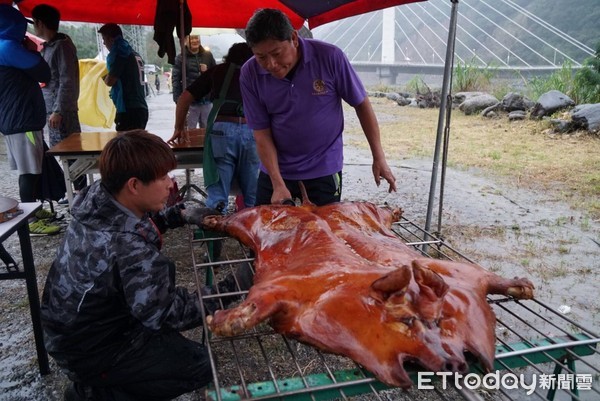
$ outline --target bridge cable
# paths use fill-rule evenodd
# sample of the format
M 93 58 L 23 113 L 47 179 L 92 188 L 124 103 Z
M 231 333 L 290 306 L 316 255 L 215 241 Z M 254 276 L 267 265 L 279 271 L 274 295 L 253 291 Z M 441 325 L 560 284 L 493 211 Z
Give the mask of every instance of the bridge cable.
M 466 29 L 460 24 L 458 24 L 458 29 L 472 39 L 483 48 L 485 49 L 495 58 L 501 63 L 508 67 L 510 67 L 509 63 L 508 63 L 493 51 L 489 48 L 482 42 L 474 36 Z M 484 30 L 480 27 L 469 20 L 467 20 L 473 27 L 481 31 L 481 32 L 507 51 L 509 55 L 511 54 L 521 61 L 525 64 L 528 65 L 526 61 L 522 59 L 515 53 L 510 49 L 500 42 L 497 39 L 490 35 Z M 436 8 L 439 12 L 445 15 L 443 11 L 431 2 L 432 6 Z
M 415 3 L 415 7 L 416 6 L 420 7 L 421 11 L 429 16 L 431 20 L 436 22 L 441 28 L 443 30 L 447 33 L 448 28 L 442 24 L 440 20 L 432 15 L 429 10 L 428 10 L 419 3 Z M 478 55 L 470 48 L 459 38 L 456 38 L 456 41 L 462 45 L 469 52 L 473 55 L 473 58 L 476 58 L 484 65 L 488 64 Z M 459 60 L 459 62 L 465 62 L 461 56 L 457 53 L 456 56 Z M 444 18 L 447 18 L 439 8 L 438 11 L 442 14 Z M 495 54 L 486 48 L 492 55 Z M 446 42 L 443 40 L 444 46 L 446 46 Z M 472 38 L 476 41 L 478 39 Z M 486 47 L 482 44 L 481 44 L 484 48 Z
M 411 12 L 432 34 L 441 42 L 445 49 L 446 41 L 443 39 L 433 30 L 431 26 L 422 19 L 421 16 L 416 13 L 411 7 L 407 7 L 406 10 Z M 459 58 L 459 61 L 464 63 L 464 61 L 458 54 L 454 55 Z M 433 48 L 433 46 L 428 42 L 429 46 Z M 440 58 L 443 62 L 443 60 L 440 55 Z
M 406 16 L 398 6 L 395 10 L 402 15 L 411 26 L 414 30 L 424 41 L 429 47 L 432 51 L 434 56 L 431 64 L 435 63 L 435 56 L 436 56 L 442 60 L 444 60 L 443 59 L 431 45 L 418 29 L 415 26 Z M 425 63 L 426 64 L 428 64 L 422 56 L 421 57 Z
M 528 67 L 533 67 L 512 50 L 503 44 L 497 39 L 482 28 L 469 19 L 465 20 L 470 23 L 473 27 L 477 29 L 507 51 L 509 55 L 513 55 L 525 65 Z M 459 24 L 458 28 L 465 32 L 479 43 L 481 43 L 476 39 L 469 33 Z M 491 53 L 500 60 L 502 60 L 495 53 Z M 508 66 L 505 62 L 504 64 Z
M 551 49 L 559 53 L 577 65 L 581 65 L 578 62 L 543 39 L 538 36 L 530 30 L 524 27 L 517 22 L 513 20 L 506 15 L 484 2 L 482 3 L 494 11 L 499 14 L 512 23 L 543 43 Z M 555 61 L 551 63 L 554 66 L 556 66 Z
M 510 37 L 514 39 L 528 49 L 550 64 L 554 65 L 553 62 L 525 43 L 517 37 L 509 32 L 501 26 L 470 5 L 466 3 L 463 4 L 468 7 L 498 28 Z
M 400 29 L 400 30 L 404 35 L 409 44 L 410 44 L 415 51 L 416 53 L 421 59 L 424 64 L 426 64 L 425 60 L 413 42 L 410 37 L 406 32 L 403 27 L 399 24 L 397 20 L 395 18 L 395 23 L 396 27 Z
M 377 31 L 382 31 L 383 19 L 379 17 L 379 21 L 374 29 L 371 29 L 370 33 L 365 41 L 364 40 L 352 59 L 354 61 L 362 49 L 366 46 L 370 39 L 374 36 Z M 384 13 L 381 11 L 376 12 L 372 14 L 371 19 L 370 17 L 368 22 L 370 22 L 376 15 Z M 368 27 L 369 23 L 367 23 L 361 28 L 361 32 Z M 376 50 L 381 46 L 382 40 L 379 40 Z M 352 39 L 353 41 L 357 35 Z
M 590 47 L 581 42 L 564 32 L 532 13 L 520 6 L 509 0 L 500 0 L 510 6 L 516 9 L 529 18 L 536 22 L 540 25 L 578 48 L 583 51 L 592 56 L 596 55 L 595 54 L 594 50 Z

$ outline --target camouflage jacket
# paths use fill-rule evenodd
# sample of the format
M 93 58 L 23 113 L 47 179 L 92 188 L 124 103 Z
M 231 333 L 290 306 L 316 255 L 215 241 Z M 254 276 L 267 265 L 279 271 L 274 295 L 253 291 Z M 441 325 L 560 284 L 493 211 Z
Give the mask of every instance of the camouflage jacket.
M 121 350 L 130 347 L 139 334 L 164 330 L 182 330 L 201 325 L 201 305 L 197 295 L 175 285 L 175 263 L 161 253 L 161 231 L 184 225 L 179 206 L 175 206 L 153 216 L 139 219 L 114 199 L 99 182 L 95 182 L 77 197 L 71 210 L 72 219 L 49 272 L 43 293 L 41 310 L 46 346 L 50 354 L 64 367 L 77 364 L 77 360 L 94 359 L 94 354 L 103 360 L 112 358 Z

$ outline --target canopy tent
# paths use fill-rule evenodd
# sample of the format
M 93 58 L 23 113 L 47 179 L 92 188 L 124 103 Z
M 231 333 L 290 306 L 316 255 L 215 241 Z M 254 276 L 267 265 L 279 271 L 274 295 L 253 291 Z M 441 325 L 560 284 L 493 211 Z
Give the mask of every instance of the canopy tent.
M 244 28 L 248 20 L 257 8 L 275 8 L 280 9 L 288 15 L 296 29 L 301 27 L 306 19 L 311 29 L 323 24 L 355 15 L 390 7 L 425 0 L 337 0 L 333 1 L 311 0 L 232 0 L 222 1 L 188 0 L 188 6 L 192 15 L 192 26 L 211 28 Z M 53 0 L 52 5 L 61 11 L 61 20 L 79 22 L 94 22 L 101 23 L 114 22 L 119 24 L 140 25 L 154 25 L 157 0 L 106 0 L 102 1 L 84 0 Z M 48 3 L 48 0 L 24 0 L 19 2 L 19 8 L 26 16 L 30 16 L 32 8 L 41 3 Z M 172 0 L 178 4 L 179 0 Z
M 287 14 L 295 28 L 300 29 L 306 21 L 311 29 L 329 22 L 360 14 L 387 8 L 427 0 L 333 0 L 329 1 L 315 0 L 234 0 L 222 1 L 188 0 L 187 4 L 192 16 L 191 26 L 210 28 L 245 28 L 247 22 L 257 8 L 278 8 Z M 158 1 L 171 2 L 182 5 L 185 0 L 105 0 L 101 2 L 89 0 L 55 0 L 51 3 L 61 11 L 61 20 L 68 21 L 127 24 L 136 25 L 154 25 Z M 451 109 L 450 93 L 456 33 L 459 0 L 447 0 L 452 3 L 442 88 L 441 101 L 433 160 L 432 173 L 425 226 L 425 231 L 429 231 L 432 217 L 436 191 L 438 170 L 442 171 L 439 200 L 438 232 L 441 228 L 441 219 L 443 203 L 443 195 Z M 19 8 L 26 16 L 30 16 L 32 8 L 47 0 L 23 0 L 18 3 Z M 443 147 L 444 151 L 440 166 L 440 156 Z

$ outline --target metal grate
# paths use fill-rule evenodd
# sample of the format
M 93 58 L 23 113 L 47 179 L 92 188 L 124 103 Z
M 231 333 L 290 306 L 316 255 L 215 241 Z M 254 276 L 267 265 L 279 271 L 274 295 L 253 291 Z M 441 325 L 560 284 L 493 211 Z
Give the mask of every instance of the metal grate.
M 597 382 L 600 376 L 600 353 L 596 348 L 600 337 L 538 300 L 518 301 L 500 296 L 493 296 L 488 299 L 497 316 L 496 333 L 497 338 L 495 368 L 500 372 L 499 378 L 522 377 L 528 386 L 536 379 L 535 389 L 508 382 L 493 389 L 474 389 L 467 383 L 449 378 L 430 382 L 433 388 L 418 390 L 416 384 L 411 390 L 392 389 L 374 379 L 372 375 L 348 358 L 328 354 L 277 334 L 265 323 L 242 335 L 228 338 L 211 336 L 205 323 L 202 335 L 209 351 L 214 379 L 206 394 L 206 399 L 222 401 L 255 400 L 330 400 L 334 399 L 373 400 L 522 400 L 526 399 L 557 400 L 600 400 L 600 389 Z M 189 238 L 197 288 L 217 281 L 243 264 L 251 263 L 253 259 L 250 251 L 234 239 L 227 237 L 216 237 L 213 233 L 197 230 Z M 443 241 L 425 232 L 415 224 L 404 218 L 393 226 L 393 230 L 401 240 L 428 256 L 443 259 L 472 261 Z M 203 304 L 218 302 L 222 308 L 244 296 L 244 290 L 202 296 Z M 223 245 L 221 257 L 216 262 L 212 257 L 217 241 Z M 475 362 L 470 365 L 477 377 L 483 378 L 485 374 Z M 414 368 L 410 376 L 417 382 L 417 372 Z M 432 238 L 428 242 L 421 238 Z

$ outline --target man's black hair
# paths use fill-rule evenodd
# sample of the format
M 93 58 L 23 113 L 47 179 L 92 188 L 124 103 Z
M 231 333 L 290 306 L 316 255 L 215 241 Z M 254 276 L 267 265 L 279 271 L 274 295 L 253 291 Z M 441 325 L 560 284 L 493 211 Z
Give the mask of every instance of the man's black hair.
M 39 4 L 32 9 L 32 18 L 35 20 L 41 21 L 47 28 L 54 31 L 58 31 L 59 27 L 60 19 L 60 13 L 58 9 L 52 6 L 45 4 Z
M 246 27 L 245 32 L 246 40 L 250 48 L 265 40 L 271 39 L 279 41 L 284 41 L 291 40 L 294 29 L 287 15 L 278 9 L 273 9 L 266 8 L 262 9 L 258 9 L 250 19 Z
M 227 55 L 223 58 L 226 62 L 230 62 L 241 66 L 249 59 L 253 56 L 253 54 L 250 48 L 246 42 L 240 42 L 232 45 L 228 51 Z
M 104 25 L 97 32 L 101 34 L 111 38 L 115 38 L 118 36 L 123 36 L 120 26 L 115 23 L 108 23 Z

